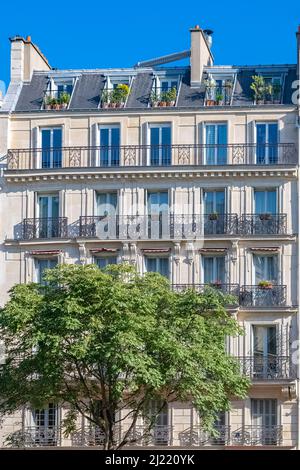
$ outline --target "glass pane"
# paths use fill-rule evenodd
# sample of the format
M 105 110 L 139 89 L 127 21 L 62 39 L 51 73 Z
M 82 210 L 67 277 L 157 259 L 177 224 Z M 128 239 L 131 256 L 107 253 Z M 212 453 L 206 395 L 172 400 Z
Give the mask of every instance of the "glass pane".
M 48 197 L 46 196 L 40 196 L 39 199 L 39 217 L 42 218 L 48 218 Z
M 215 207 L 216 212 L 220 214 L 224 214 L 225 210 L 225 195 L 224 191 L 218 191 L 215 193 L 216 203 L 216 209 Z
M 273 256 L 268 256 L 270 257 L 266 257 L 266 267 L 267 265 L 266 279 L 269 280 L 276 282 L 277 276 L 277 271 L 278 273 L 277 266 L 277 257 Z
M 204 283 L 207 284 L 208 284 L 214 281 L 213 264 L 213 257 L 204 257 L 203 263 L 204 275 Z
M 210 214 L 214 212 L 214 193 L 211 191 L 205 191 L 204 194 L 204 213 L 206 214 Z
M 273 164 L 277 163 L 278 159 L 278 125 L 276 124 L 269 124 L 268 128 L 269 150 L 269 163 Z
M 114 166 L 118 166 L 120 161 L 120 147 L 119 149 L 120 143 L 120 132 L 119 128 L 112 128 L 111 131 L 111 147 L 112 145 L 111 152 L 111 165 Z
M 257 146 L 256 150 L 257 156 L 257 163 L 260 164 L 264 164 L 266 161 L 266 125 L 264 124 L 257 124 L 256 128 L 257 136 Z
M 96 264 L 97 264 L 99 268 L 103 269 L 104 268 L 108 265 L 113 264 L 117 264 L 117 258 L 113 256 L 109 256 L 111 257 L 102 257 L 96 258 Z
M 255 191 L 254 195 L 255 205 L 255 213 L 257 214 L 261 214 L 266 212 L 265 201 L 265 191 Z
M 159 258 L 158 261 L 158 272 L 162 275 L 168 278 L 169 276 L 169 259 L 167 258 Z
M 217 125 L 218 132 L 217 141 L 218 145 L 217 162 L 218 164 L 222 165 L 227 163 L 227 126 L 225 125 Z
M 216 270 L 216 279 L 214 280 L 221 281 L 221 283 L 224 283 L 225 279 L 225 257 L 217 257 L 215 258 Z
M 162 127 L 161 131 L 162 139 L 162 161 L 162 165 L 170 165 L 171 163 L 171 128 L 169 127 Z
M 97 195 L 97 214 L 101 216 L 108 215 L 113 215 L 116 213 L 117 203 L 117 193 L 100 193 L 98 194 Z
M 108 166 L 109 162 L 109 129 L 105 128 L 101 128 L 100 131 L 100 165 L 103 166 Z
M 157 272 L 157 259 L 155 258 L 150 258 L 150 257 L 146 259 L 146 264 L 148 273 L 149 272 Z
M 151 127 L 150 130 L 150 135 L 151 153 L 150 157 L 151 161 L 151 165 L 159 165 L 160 148 L 159 145 L 160 144 L 159 139 L 159 128 L 157 127 Z
M 274 326 L 272 326 L 267 328 L 267 353 L 270 355 L 276 355 L 277 353 L 277 342 L 276 327 Z
M 265 277 L 265 258 L 261 256 L 257 255 L 254 255 L 253 257 L 255 272 L 255 284 L 257 285 L 260 281 L 267 280 Z
M 215 164 L 215 156 L 216 148 L 215 146 L 216 142 L 216 136 L 215 132 L 216 130 L 216 126 L 214 125 L 206 125 L 206 143 L 208 146 L 206 149 L 206 164 L 211 165 Z
M 50 217 L 54 218 L 58 218 L 59 216 L 59 197 L 57 196 L 53 196 L 51 197 L 52 203 L 52 212 L 50 216 Z
M 266 194 L 266 212 L 274 214 L 277 212 L 276 207 L 276 200 L 277 198 L 276 191 L 267 191 Z
M 51 160 L 50 155 L 51 157 L 51 149 L 50 151 L 51 143 L 51 131 L 49 130 L 44 129 L 41 134 L 42 140 L 42 168 L 50 168 L 50 164 Z
M 53 129 L 53 166 L 54 168 L 58 168 L 62 166 L 62 148 L 61 150 L 62 144 L 62 130 L 60 129 Z

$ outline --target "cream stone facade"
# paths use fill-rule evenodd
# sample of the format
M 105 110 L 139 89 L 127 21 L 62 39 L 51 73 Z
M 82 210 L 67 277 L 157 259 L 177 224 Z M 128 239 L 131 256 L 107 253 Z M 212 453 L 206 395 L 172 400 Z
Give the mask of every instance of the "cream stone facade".
M 248 397 L 245 401 L 232 400 L 232 411 L 221 416 L 216 426 L 220 436 L 214 439 L 203 431 L 196 413 L 188 403 L 173 403 L 161 413 L 151 439 L 137 444 L 142 446 L 201 447 L 205 446 L 238 448 L 263 447 L 299 448 L 299 403 L 298 366 L 294 360 L 298 328 L 299 127 L 299 108 L 293 97 L 299 76 L 299 65 L 257 66 L 215 66 L 210 48 L 210 32 L 196 27 L 191 30 L 191 50 L 180 53 L 174 58 L 191 57 L 191 67 L 159 67 L 171 57 L 154 59 L 127 69 L 71 70 L 52 70 L 45 58 L 29 38 L 11 38 L 11 81 L 0 110 L 0 158 L 1 162 L 0 223 L 0 283 L 1 305 L 7 302 L 9 289 L 16 283 L 42 282 L 42 270 L 58 263 L 97 263 L 101 267 L 110 262 L 130 262 L 141 272 L 156 270 L 169 277 L 171 285 L 178 290 L 193 286 L 200 291 L 208 284 L 236 295 L 237 303 L 228 308 L 244 329 L 246 334 L 238 339 L 228 339 L 228 352 L 240 358 L 242 370 L 253 380 Z M 25 446 L 53 445 L 68 446 L 101 445 L 101 432 L 78 422 L 78 434 L 67 439 L 63 437 L 60 424 L 65 410 L 46 404 L 44 410 L 25 409 L 3 421 L 0 427 L 0 446 L 7 445 L 6 437 L 11 433 L 22 438 Z M 253 75 L 260 75 L 273 85 L 273 93 L 253 103 L 250 86 Z M 131 93 L 115 105 L 111 92 L 121 84 L 127 84 Z M 63 92 L 69 96 L 67 106 L 58 103 Z M 167 92 L 176 90 L 176 100 L 168 101 Z M 138 434 L 144 425 L 141 421 L 134 430 Z M 300 29 L 297 36 L 298 54 Z

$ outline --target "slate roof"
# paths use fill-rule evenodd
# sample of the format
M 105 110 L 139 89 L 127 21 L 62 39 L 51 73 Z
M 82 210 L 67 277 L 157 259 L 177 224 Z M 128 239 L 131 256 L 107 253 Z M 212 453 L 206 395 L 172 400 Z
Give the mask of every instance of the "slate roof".
M 69 110 L 98 110 L 101 93 L 104 87 L 106 78 L 103 72 L 99 71 L 86 71 L 79 72 L 73 92 L 71 101 L 69 105 Z M 41 110 L 44 93 L 46 89 L 49 78 L 47 72 L 36 72 L 33 75 L 30 83 L 24 83 L 18 100 L 15 109 L 18 112 L 28 112 Z M 140 71 L 137 69 L 132 73 L 136 74 L 133 80 L 130 94 L 127 101 L 126 108 L 139 109 L 144 109 L 149 107 L 149 102 L 154 76 L 157 70 Z M 257 73 L 257 67 L 237 67 L 236 85 L 234 85 L 232 106 L 251 106 L 253 102 L 250 87 L 252 80 L 252 76 Z M 197 108 L 204 106 L 205 88 L 203 84 L 200 88 L 190 88 L 190 70 L 188 66 L 185 73 L 183 74 L 177 99 L 177 108 Z M 292 84 L 296 77 L 296 66 L 291 65 L 285 66 L 286 74 L 283 93 L 283 104 L 292 104 L 292 95 L 294 91 Z M 274 73 L 271 65 L 269 74 Z M 63 76 L 63 72 L 61 70 L 58 75 Z M 268 70 L 268 66 L 265 66 L 264 71 Z

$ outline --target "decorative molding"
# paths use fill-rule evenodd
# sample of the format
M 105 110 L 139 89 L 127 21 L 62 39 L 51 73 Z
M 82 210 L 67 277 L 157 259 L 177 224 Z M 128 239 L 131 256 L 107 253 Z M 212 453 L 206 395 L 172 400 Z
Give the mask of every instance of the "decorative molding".
M 137 247 L 136 243 L 130 243 L 129 245 L 130 257 L 130 261 L 129 259 L 130 264 L 135 265 L 137 264 Z
M 289 385 L 283 386 L 281 389 L 282 394 L 285 400 L 293 400 L 297 398 L 297 395 L 296 384 L 291 384 Z
M 85 243 L 79 243 L 79 256 L 80 262 L 83 266 L 84 265 L 87 263 L 87 252 Z
M 174 243 L 173 254 L 173 259 L 177 266 L 179 264 L 180 258 L 180 252 L 181 246 L 180 242 L 176 242 Z
M 193 242 L 188 242 L 186 246 L 186 258 L 189 264 L 193 264 L 192 263 L 194 259 L 194 246 Z

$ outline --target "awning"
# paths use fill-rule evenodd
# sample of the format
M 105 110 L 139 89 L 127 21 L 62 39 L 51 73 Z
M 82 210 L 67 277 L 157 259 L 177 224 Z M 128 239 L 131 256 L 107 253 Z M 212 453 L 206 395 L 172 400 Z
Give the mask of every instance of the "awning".
M 277 252 L 279 251 L 279 247 L 250 247 L 249 250 L 253 252 Z
M 30 252 L 30 255 L 35 256 L 42 255 L 46 255 L 53 256 L 57 255 L 61 253 L 61 250 L 34 250 Z
M 203 249 L 199 249 L 199 253 L 223 253 L 227 252 L 227 248 L 201 248 Z
M 116 248 L 97 248 L 93 249 L 88 250 L 92 253 L 114 253 L 118 251 L 120 251 Z
M 170 248 L 165 248 L 167 249 L 142 249 L 141 251 L 144 253 L 166 253 L 170 252 Z

